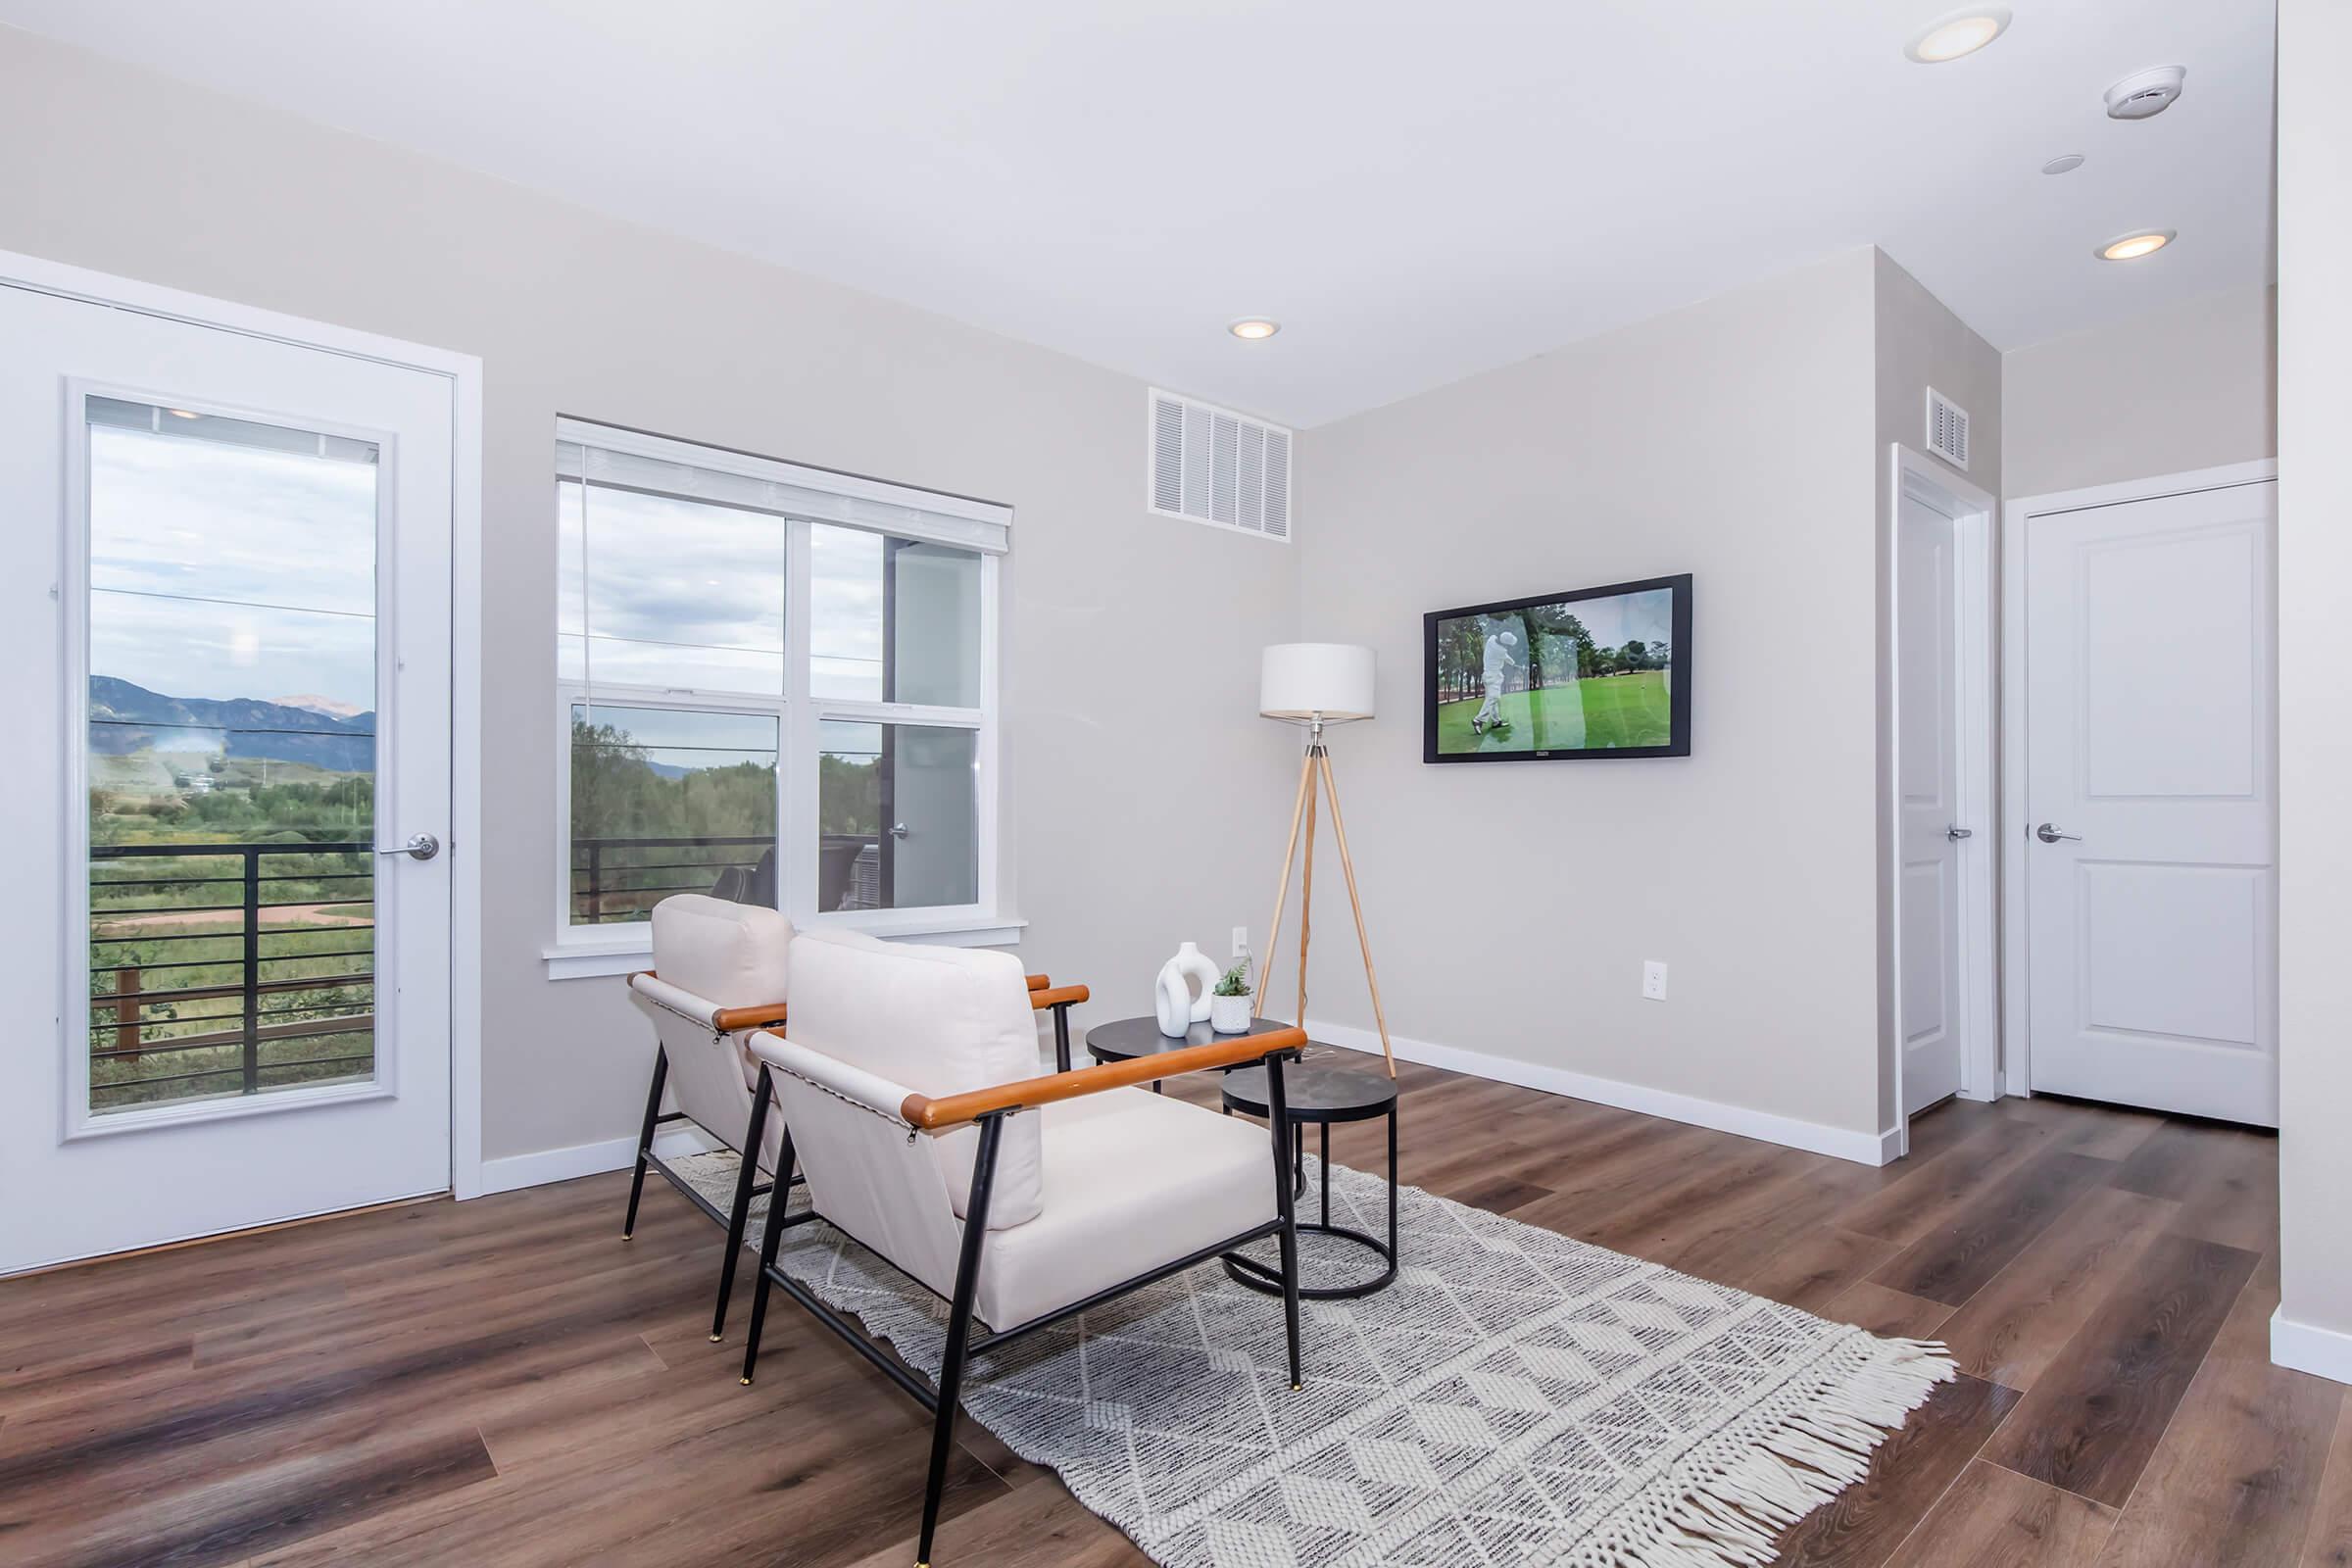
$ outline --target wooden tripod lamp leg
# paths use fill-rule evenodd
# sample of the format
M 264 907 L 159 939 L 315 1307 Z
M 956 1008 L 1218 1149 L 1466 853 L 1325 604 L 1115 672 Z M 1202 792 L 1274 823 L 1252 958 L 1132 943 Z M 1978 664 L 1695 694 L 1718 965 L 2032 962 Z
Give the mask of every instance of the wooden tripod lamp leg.
M 1303 759 L 1273 912 L 1266 935 L 1264 951 L 1269 956 L 1276 951 L 1282 915 L 1286 902 L 1292 863 L 1296 853 L 1301 822 L 1315 778 L 1315 758 L 1311 749 Z M 1253 1016 L 1262 1017 L 1271 963 L 1258 964 Z
M 1320 760 L 1322 788 L 1329 801 L 1336 841 L 1339 849 L 1389 1074 L 1394 1079 L 1396 1073 L 1375 970 L 1339 800 L 1328 755 L 1324 754 Z
M 1318 804 L 1315 791 L 1309 788 L 1304 818 L 1305 843 L 1301 888 L 1300 929 L 1298 950 L 1298 1008 L 1294 1020 L 1303 1027 L 1307 1011 L 1306 982 L 1309 946 L 1311 938 L 1312 886 Z

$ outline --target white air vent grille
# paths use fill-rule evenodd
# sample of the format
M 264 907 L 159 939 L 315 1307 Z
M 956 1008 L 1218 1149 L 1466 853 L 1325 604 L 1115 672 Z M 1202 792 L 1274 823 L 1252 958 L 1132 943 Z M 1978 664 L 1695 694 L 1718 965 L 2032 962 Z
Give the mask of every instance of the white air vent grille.
M 1963 470 L 1969 467 L 1970 430 L 1970 415 L 1932 387 L 1927 390 L 1927 442 L 1929 451 Z
M 1232 412 L 1154 390 L 1150 395 L 1148 500 L 1152 512 L 1288 541 L 1292 518 L 1289 490 L 1292 431 Z

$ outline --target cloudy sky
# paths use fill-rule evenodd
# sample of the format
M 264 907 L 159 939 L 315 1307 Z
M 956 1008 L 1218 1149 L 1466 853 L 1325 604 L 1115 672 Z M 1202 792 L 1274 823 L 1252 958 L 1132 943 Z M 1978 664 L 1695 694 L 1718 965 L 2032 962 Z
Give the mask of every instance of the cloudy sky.
M 174 696 L 221 699 L 316 696 L 362 710 L 375 707 L 375 470 L 371 448 L 346 441 L 339 457 L 196 437 L 216 424 L 264 439 L 300 436 L 206 419 L 179 425 L 158 415 L 162 431 L 101 423 L 91 427 L 91 670 Z M 760 512 L 562 481 L 558 486 L 562 562 L 558 626 L 565 675 L 607 682 L 767 694 L 783 691 L 786 520 Z M 881 697 L 884 540 L 860 529 L 812 526 L 811 686 L 818 697 Z
M 597 680 L 771 694 L 783 690 L 786 519 L 770 514 L 596 486 L 561 480 L 558 486 L 563 586 L 560 612 L 566 675 L 580 676 L 579 635 L 592 632 L 589 674 Z M 883 538 L 860 530 L 818 524 L 811 526 L 811 687 L 818 697 L 881 698 L 883 612 Z
M 1662 641 L 1671 642 L 1673 592 L 1667 588 L 1574 603 L 1567 608 L 1579 617 L 1597 646 L 1616 649 L 1636 638 L 1646 644 Z
M 90 429 L 91 670 L 172 696 L 222 699 L 316 695 L 362 710 L 374 709 L 375 468 L 372 463 L 95 425 Z

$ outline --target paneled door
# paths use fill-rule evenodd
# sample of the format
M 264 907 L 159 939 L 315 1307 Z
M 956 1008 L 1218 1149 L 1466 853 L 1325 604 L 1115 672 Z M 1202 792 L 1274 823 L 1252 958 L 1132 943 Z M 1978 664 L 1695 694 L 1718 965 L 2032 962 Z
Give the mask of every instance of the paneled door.
M 10 938 L 0 964 L 9 1027 L 0 1068 L 0 1273 L 443 1190 L 451 1178 L 451 551 L 454 385 L 449 375 L 13 283 L 0 292 L 0 501 L 8 519 L 0 635 L 10 765 L 0 772 Z
M 2030 1054 L 2032 1089 L 2262 1125 L 2277 1126 L 2274 550 L 2277 483 L 2266 480 L 2032 517 L 2026 543 L 2027 845 Z
M 1960 799 L 1959 713 L 1959 583 L 1957 519 L 1936 499 L 1906 484 L 1898 496 L 1896 571 L 1899 691 L 1898 819 L 1899 932 L 1903 1110 L 1907 1116 L 1957 1094 L 1963 1084 L 1961 1016 L 1965 1007 L 1960 853 L 1972 829 L 1964 824 Z

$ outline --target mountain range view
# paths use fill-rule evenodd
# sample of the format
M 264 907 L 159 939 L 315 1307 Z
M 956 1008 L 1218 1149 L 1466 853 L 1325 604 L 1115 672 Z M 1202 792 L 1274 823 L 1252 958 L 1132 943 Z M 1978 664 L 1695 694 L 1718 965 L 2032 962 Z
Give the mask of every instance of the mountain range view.
M 114 677 L 93 675 L 90 682 L 91 750 L 103 756 L 128 756 L 141 751 L 220 754 L 233 758 L 297 762 L 331 772 L 367 772 L 374 765 L 374 713 L 318 697 L 298 696 L 274 700 L 175 698 Z

